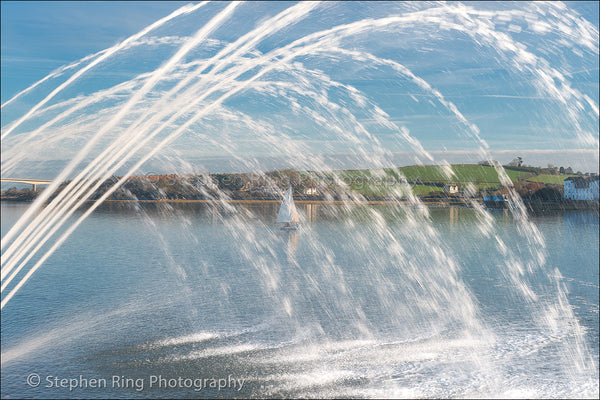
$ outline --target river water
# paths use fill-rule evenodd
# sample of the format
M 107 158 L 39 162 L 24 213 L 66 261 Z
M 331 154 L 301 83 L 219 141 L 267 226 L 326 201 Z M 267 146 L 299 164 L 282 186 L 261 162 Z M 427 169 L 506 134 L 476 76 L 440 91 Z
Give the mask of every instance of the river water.
M 479 232 L 475 212 L 467 208 L 429 208 L 431 225 L 443 243 L 443 253 L 457 264 L 443 265 L 446 259 L 424 244 L 418 226 L 411 225 L 389 204 L 341 210 L 341 205 L 299 204 L 304 223 L 296 234 L 277 230 L 274 225 L 278 204 L 239 204 L 226 208 L 194 203 L 133 205 L 113 203 L 100 206 L 38 271 L 2 311 L 2 398 L 261 397 L 588 397 L 598 396 L 598 303 L 598 213 L 586 211 L 569 211 L 530 217 L 546 241 L 544 270 L 525 273 L 522 279 L 538 294 L 537 301 L 526 301 L 512 285 L 494 241 Z M 539 323 L 538 314 L 560 308 L 554 281 L 563 289 L 582 332 L 588 373 L 569 373 L 577 339 L 561 327 L 561 318 L 552 330 Z M 494 234 L 517 252 L 527 246 L 516 235 L 518 227 L 505 210 L 492 211 Z M 2 236 L 26 209 L 27 204 L 2 202 Z M 378 237 L 372 224 L 386 224 L 391 237 Z

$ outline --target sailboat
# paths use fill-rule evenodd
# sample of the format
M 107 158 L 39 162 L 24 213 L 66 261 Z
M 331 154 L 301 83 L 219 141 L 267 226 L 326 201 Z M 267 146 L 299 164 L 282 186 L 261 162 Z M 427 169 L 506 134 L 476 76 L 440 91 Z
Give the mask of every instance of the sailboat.
M 297 230 L 299 221 L 298 214 L 296 208 L 294 204 L 292 192 L 292 187 L 290 186 L 285 193 L 282 203 L 277 216 L 277 223 L 281 225 L 281 229 L 286 230 Z

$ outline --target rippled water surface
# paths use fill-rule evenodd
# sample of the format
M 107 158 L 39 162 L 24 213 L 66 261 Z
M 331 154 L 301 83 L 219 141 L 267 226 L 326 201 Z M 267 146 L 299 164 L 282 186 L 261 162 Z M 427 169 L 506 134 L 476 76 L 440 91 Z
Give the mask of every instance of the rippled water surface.
M 474 211 L 466 208 L 429 208 L 432 225 L 443 244 L 441 248 L 457 265 L 440 265 L 446 258 L 429 252 L 416 225 L 391 210 L 394 205 L 356 206 L 346 210 L 322 204 L 299 204 L 304 223 L 297 233 L 280 232 L 273 225 L 279 204 L 238 204 L 228 210 L 203 204 L 146 205 L 142 207 L 106 203 L 91 216 L 2 311 L 2 397 L 297 397 L 475 397 L 479 396 L 554 397 L 592 397 L 598 394 L 597 377 L 566 373 L 561 366 L 569 354 L 572 330 L 558 322 L 552 329 L 538 323 L 536 313 L 551 313 L 557 297 L 548 276 L 563 275 L 558 281 L 581 327 L 593 375 L 598 373 L 598 216 L 596 212 L 578 211 L 531 217 L 547 242 L 545 268 L 522 276 L 538 297 L 534 302 L 525 299 L 511 284 L 494 239 L 480 233 Z M 517 252 L 524 244 L 515 239 L 517 226 L 508 212 L 492 211 L 496 235 Z M 24 204 L 2 202 L 2 235 L 27 208 Z M 370 224 L 386 223 L 393 238 L 371 235 Z M 56 378 L 74 379 L 75 388 L 64 387 Z M 38 387 L 34 382 L 26 382 L 33 372 L 40 378 Z

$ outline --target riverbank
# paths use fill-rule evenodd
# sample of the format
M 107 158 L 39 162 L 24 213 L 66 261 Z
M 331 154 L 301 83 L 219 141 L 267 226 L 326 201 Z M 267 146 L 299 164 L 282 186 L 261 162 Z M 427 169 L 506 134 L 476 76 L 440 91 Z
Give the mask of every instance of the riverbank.
M 264 199 L 234 199 L 220 200 L 172 199 L 137 200 L 129 199 L 106 199 L 103 203 L 114 204 L 143 203 L 157 204 L 162 203 L 185 204 L 216 204 L 224 202 L 235 204 L 280 204 L 282 200 Z M 564 200 L 555 202 L 524 201 L 527 210 L 534 213 L 573 210 L 594 210 L 599 211 L 600 207 L 598 201 L 585 201 Z M 298 199 L 293 201 L 297 204 L 312 204 L 335 205 L 351 204 L 366 205 L 405 205 L 414 206 L 415 203 L 404 200 L 394 200 L 392 199 L 380 200 L 307 200 Z M 429 199 L 421 200 L 421 204 L 431 207 L 471 207 L 469 204 L 457 198 L 436 201 Z M 489 209 L 498 209 L 507 208 L 507 203 L 503 203 L 491 204 L 486 202 L 484 206 Z M 31 203 L 34 199 L 25 200 L 16 198 L 11 198 L 3 197 L 0 201 Z M 98 200 L 86 200 L 86 203 L 94 203 Z M 482 203 L 482 199 L 476 199 L 477 203 Z
M 124 200 L 106 199 L 103 203 L 203 203 L 207 204 L 212 203 L 214 204 L 224 202 L 229 203 L 252 204 L 280 204 L 282 200 L 260 199 L 251 199 L 205 200 L 169 199 L 141 200 Z M 358 200 L 293 200 L 297 204 L 336 204 L 338 205 L 350 203 L 373 205 L 386 204 L 401 204 L 411 205 L 415 204 L 405 200 L 366 200 L 362 201 Z M 426 205 L 449 206 L 455 206 L 464 205 L 466 203 L 453 201 L 451 202 L 421 201 L 421 203 Z M 0 198 L 0 201 L 18 202 L 27 203 L 32 203 L 34 199 L 25 200 L 14 198 Z M 94 203 L 98 200 L 86 200 L 86 203 Z
M 600 208 L 598 201 L 584 201 L 566 200 L 562 200 L 564 201 L 554 203 L 552 202 L 525 202 L 525 205 L 528 211 L 534 213 L 538 213 L 551 212 L 573 210 L 595 210 L 598 212 Z

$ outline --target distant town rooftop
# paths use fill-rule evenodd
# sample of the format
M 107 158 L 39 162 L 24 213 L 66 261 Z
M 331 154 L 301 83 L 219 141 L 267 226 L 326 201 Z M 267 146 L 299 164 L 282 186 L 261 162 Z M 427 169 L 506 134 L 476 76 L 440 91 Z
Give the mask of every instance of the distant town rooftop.
M 591 183 L 600 179 L 600 176 L 596 175 L 595 176 L 583 177 L 579 176 L 575 177 L 570 177 L 566 179 L 565 178 L 565 182 L 570 181 L 572 181 L 575 187 L 578 188 L 588 188 Z

